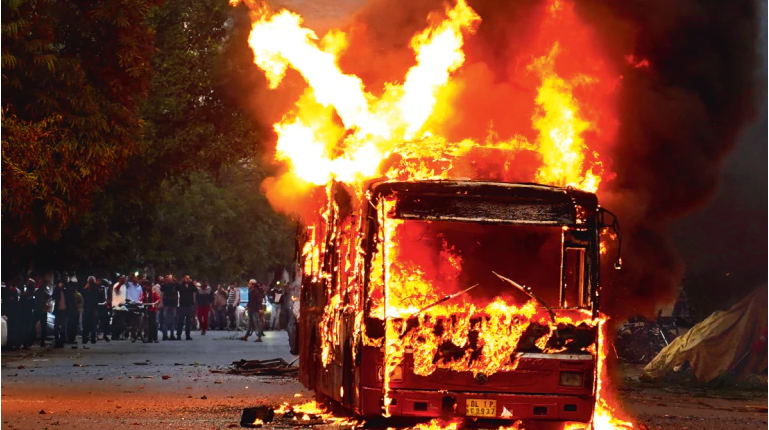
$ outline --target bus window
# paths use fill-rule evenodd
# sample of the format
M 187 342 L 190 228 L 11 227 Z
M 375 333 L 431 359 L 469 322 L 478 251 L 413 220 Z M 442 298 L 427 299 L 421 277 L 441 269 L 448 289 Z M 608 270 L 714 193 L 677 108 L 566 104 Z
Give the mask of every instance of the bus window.
M 584 261 L 585 249 L 581 248 L 567 247 L 564 254 L 563 279 L 562 307 L 574 307 L 581 306 L 584 288 Z

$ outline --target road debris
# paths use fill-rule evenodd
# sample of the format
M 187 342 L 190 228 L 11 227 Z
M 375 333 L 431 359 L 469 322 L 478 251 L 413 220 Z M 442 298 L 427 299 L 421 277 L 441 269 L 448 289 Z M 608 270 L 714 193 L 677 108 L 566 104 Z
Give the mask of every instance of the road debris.
M 233 368 L 226 370 L 219 370 L 215 369 L 209 370 L 213 373 L 220 373 L 241 375 L 250 376 L 296 376 L 299 368 L 290 366 L 290 364 L 281 358 L 276 359 L 262 360 L 243 360 L 233 362 Z
M 252 428 L 261 427 L 263 423 L 269 423 L 273 421 L 275 414 L 274 408 L 262 405 L 263 406 L 244 408 L 242 412 L 240 424 L 241 427 Z

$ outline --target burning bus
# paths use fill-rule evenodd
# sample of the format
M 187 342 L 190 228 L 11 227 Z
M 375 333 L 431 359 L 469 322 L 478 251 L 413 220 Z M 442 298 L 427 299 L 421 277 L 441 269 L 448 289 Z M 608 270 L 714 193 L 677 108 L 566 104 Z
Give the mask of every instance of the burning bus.
M 516 420 L 591 421 L 596 405 L 599 380 L 600 233 L 607 228 L 618 230 L 615 216 L 599 206 L 596 195 L 575 189 L 531 184 L 449 180 L 377 182 L 358 197 L 338 182 L 325 187 L 325 210 L 304 236 L 300 324 L 300 380 L 322 399 L 332 400 L 361 416 L 440 417 L 448 416 Z

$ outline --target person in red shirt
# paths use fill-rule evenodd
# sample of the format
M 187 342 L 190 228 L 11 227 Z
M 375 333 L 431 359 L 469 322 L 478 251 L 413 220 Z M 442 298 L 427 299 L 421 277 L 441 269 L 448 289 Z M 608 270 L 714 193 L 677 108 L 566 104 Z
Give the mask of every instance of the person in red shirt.
M 152 283 L 148 280 L 141 281 L 142 291 L 140 301 L 144 304 L 151 304 L 151 306 L 145 306 L 145 315 L 147 322 L 147 332 L 145 336 L 148 342 L 159 343 L 158 338 L 158 331 L 156 314 L 157 312 L 157 304 L 161 301 L 159 294 L 155 291 L 152 290 Z

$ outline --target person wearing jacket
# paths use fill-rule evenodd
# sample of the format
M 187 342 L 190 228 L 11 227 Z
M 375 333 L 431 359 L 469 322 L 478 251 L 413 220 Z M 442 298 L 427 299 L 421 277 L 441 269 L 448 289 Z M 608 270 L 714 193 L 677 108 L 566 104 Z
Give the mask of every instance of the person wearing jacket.
M 70 311 L 67 330 L 67 342 L 70 344 L 77 344 L 76 338 L 79 330 L 83 308 L 83 297 L 79 292 L 77 286 L 69 283 L 65 285 L 65 290 L 73 295 L 74 305 Z
M 188 275 L 185 275 L 182 283 L 178 285 L 179 301 L 179 305 L 177 311 L 177 339 L 181 339 L 181 335 L 183 328 L 186 336 L 185 340 L 192 340 L 191 335 L 192 319 L 194 315 L 194 308 L 195 302 L 194 297 L 197 292 L 197 288 L 195 284 Z
M 214 322 L 214 327 L 218 330 L 224 330 L 227 326 L 226 316 L 227 306 L 227 291 L 222 284 L 218 284 L 216 292 L 214 294 L 213 306 Z
M 111 283 L 108 279 L 96 278 L 96 285 L 97 289 L 100 293 L 99 298 L 104 305 L 98 307 L 98 312 L 100 324 L 100 328 L 102 332 L 103 340 L 106 342 L 110 342 L 111 330 L 111 310 L 112 294 Z
M 201 284 L 197 284 L 197 294 L 195 298 L 197 306 L 197 317 L 201 331 L 201 335 L 205 335 L 209 327 L 209 316 L 211 305 L 213 302 L 213 292 L 207 281 L 205 281 Z
M 175 325 L 176 327 L 177 308 L 179 304 L 178 289 L 178 285 L 172 275 L 168 275 L 164 284 L 161 285 L 163 312 L 163 322 L 162 331 L 163 333 L 162 340 L 177 340 L 174 334 Z M 170 331 L 170 339 L 168 336 L 168 331 Z
M 47 317 L 49 302 L 51 297 L 45 284 L 43 281 L 39 281 L 36 285 L 35 289 L 32 295 L 33 304 L 33 319 L 31 327 L 33 339 L 34 337 L 35 326 L 39 321 L 41 328 L 41 347 L 46 347 L 45 340 L 47 336 Z
M 141 286 L 143 290 L 139 301 L 144 304 L 152 304 L 152 306 L 145 307 L 146 316 L 148 324 L 147 325 L 147 332 L 145 337 L 149 343 L 150 342 L 158 343 L 157 308 L 161 301 L 160 295 L 155 291 L 153 289 L 152 283 L 148 280 L 141 281 Z
M 54 336 L 55 348 L 63 348 L 68 339 L 67 333 L 68 329 L 68 322 L 73 309 L 76 309 L 75 304 L 74 295 L 65 287 L 63 282 L 58 282 L 53 291 L 52 296 L 54 303 Z
M 256 334 L 256 338 L 255 342 L 262 342 L 263 331 L 262 330 L 262 319 L 264 312 L 265 289 L 253 279 L 249 281 L 249 296 L 247 305 L 249 314 L 249 327 L 242 340 L 246 342 L 252 333 Z
M 82 344 L 86 344 L 90 340 L 91 344 L 96 344 L 97 334 L 97 324 L 99 308 L 99 303 L 102 303 L 104 299 L 104 293 L 98 285 L 94 276 L 90 276 L 82 291 L 83 309 L 82 320 L 83 318 Z

